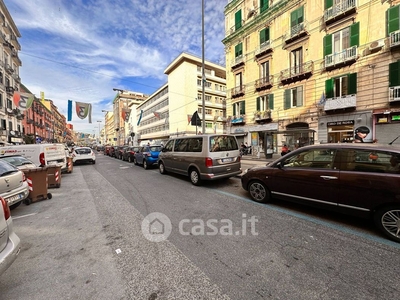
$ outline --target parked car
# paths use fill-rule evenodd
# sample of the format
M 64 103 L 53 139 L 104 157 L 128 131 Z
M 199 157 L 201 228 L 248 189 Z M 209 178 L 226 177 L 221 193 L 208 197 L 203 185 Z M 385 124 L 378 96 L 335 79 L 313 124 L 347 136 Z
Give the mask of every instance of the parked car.
M 125 150 L 128 146 L 119 146 L 117 151 L 116 154 L 116 158 L 123 160 L 121 159 L 123 159 L 123 155 Z
M 143 165 L 144 169 L 148 169 L 151 165 L 157 164 L 159 154 L 162 148 L 161 146 L 143 146 L 145 147 L 140 147 L 137 152 L 135 152 L 133 161 L 135 165 L 139 165 L 137 164 Z
M 298 202 L 373 219 L 377 227 L 390 239 L 400 242 L 400 147 L 396 146 L 363 143 L 341 144 L 323 144 L 303 147 L 288 154 L 264 167 L 256 167 L 246 170 L 241 178 L 242 187 L 247 190 L 254 201 L 261 202 L 269 202 L 273 198 Z
M 10 209 L 7 203 L 4 198 L 0 197 L 0 276 L 8 269 L 15 260 L 19 254 L 21 249 L 20 244 L 20 239 L 16 234 L 13 229 L 13 224 Z
M 124 161 L 133 162 L 134 158 L 134 153 L 138 151 L 140 147 L 136 146 L 131 146 L 126 148 L 125 149 L 123 155 L 123 159 Z
M 34 169 L 38 168 L 32 161 L 21 155 L 16 155 L 12 156 L 0 157 L 0 159 L 5 161 L 9 163 L 14 166 L 20 170 Z
M 197 136 L 179 137 L 173 138 L 168 141 L 159 156 L 158 164 L 160 173 L 163 174 L 170 172 L 176 173 L 188 176 L 194 185 L 199 185 L 202 180 L 214 180 L 231 177 L 241 174 L 241 169 L 240 154 L 237 141 L 235 135 L 195 135 Z
M 117 146 L 110 146 L 109 151 L 109 156 L 111 157 L 115 157 L 115 153 L 116 153 Z
M 20 170 L 15 167 L 4 160 L 0 160 L 0 196 L 5 199 L 11 209 L 18 207 L 22 202 L 24 200 L 28 197 L 29 193 L 29 189 L 28 184 L 26 180 L 25 174 Z
M 96 158 L 95 154 L 91 148 L 89 147 L 76 147 L 72 153 L 73 163 L 75 165 L 78 163 L 90 163 L 95 164 L 96 160 Z

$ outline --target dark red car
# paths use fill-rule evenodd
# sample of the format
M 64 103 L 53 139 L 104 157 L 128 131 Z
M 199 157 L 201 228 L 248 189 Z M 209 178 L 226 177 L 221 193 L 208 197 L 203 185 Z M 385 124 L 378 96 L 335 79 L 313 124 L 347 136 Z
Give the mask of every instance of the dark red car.
M 268 202 L 274 199 L 288 200 L 325 208 L 339 212 L 362 216 L 373 219 L 377 227 L 390 239 L 400 242 L 400 147 L 391 145 L 368 144 L 364 143 L 338 144 L 323 144 L 304 147 L 289 153 L 264 167 L 256 167 L 246 170 L 241 178 L 242 187 L 247 190 L 254 201 L 261 202 Z
M 126 147 L 124 151 L 122 160 L 124 160 L 130 162 L 130 163 L 133 162 L 134 158 L 134 153 L 138 151 L 140 147 L 134 146 L 128 146 L 130 147 Z

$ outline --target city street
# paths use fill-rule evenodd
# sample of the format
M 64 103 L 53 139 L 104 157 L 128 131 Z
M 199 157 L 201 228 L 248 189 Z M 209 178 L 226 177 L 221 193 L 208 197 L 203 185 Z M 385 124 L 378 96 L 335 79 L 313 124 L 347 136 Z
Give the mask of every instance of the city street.
M 241 186 L 239 177 L 217 182 L 207 182 L 202 186 L 193 186 L 187 177 L 175 175 L 161 175 L 156 167 L 147 171 L 139 166 L 97 153 L 96 164 L 75 166 L 71 174 L 63 174 L 61 188 L 48 190 L 53 194 L 53 199 L 21 206 L 12 211 L 14 227 L 22 242 L 22 250 L 16 261 L 0 278 L 0 299 L 263 299 L 397 299 L 400 291 L 398 266 L 400 262 L 400 245 L 384 238 L 369 221 L 284 202 L 277 202 L 263 205 L 253 202 Z M 158 223 L 156 228 L 166 240 L 155 242 L 146 238 L 146 233 L 155 233 L 155 229 L 143 221 L 147 215 L 158 212 L 158 221 L 171 221 Z M 265 164 L 265 160 L 243 158 L 242 169 Z

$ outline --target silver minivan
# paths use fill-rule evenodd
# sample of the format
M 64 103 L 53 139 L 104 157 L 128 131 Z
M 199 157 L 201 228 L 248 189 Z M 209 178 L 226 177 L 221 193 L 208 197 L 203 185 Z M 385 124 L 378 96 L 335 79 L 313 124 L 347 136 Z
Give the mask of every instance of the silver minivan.
M 165 145 L 159 155 L 158 166 L 161 174 L 165 174 L 168 172 L 190 176 L 189 177 L 193 185 L 199 185 L 202 180 L 214 180 L 232 177 L 241 173 L 241 169 L 239 147 L 235 135 L 194 135 L 196 136 L 175 137 L 170 139 Z

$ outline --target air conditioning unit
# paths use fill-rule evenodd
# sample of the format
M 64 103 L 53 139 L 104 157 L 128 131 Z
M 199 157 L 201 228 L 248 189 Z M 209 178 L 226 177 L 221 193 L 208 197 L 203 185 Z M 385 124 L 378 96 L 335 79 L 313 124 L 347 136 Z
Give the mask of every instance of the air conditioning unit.
M 384 41 L 382 40 L 378 40 L 373 42 L 369 45 L 369 50 L 372 51 L 376 51 L 381 49 L 384 45 Z

